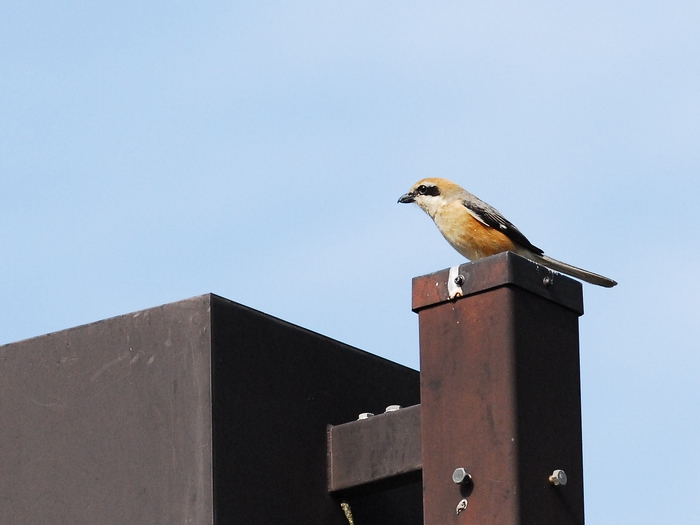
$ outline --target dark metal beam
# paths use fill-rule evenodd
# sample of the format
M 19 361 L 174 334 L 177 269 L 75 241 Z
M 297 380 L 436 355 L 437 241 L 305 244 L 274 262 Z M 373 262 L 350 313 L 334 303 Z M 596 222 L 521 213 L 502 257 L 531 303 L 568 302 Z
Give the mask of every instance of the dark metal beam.
M 365 419 L 329 427 L 329 492 L 357 493 L 388 489 L 420 480 L 422 464 L 421 453 L 420 404 Z

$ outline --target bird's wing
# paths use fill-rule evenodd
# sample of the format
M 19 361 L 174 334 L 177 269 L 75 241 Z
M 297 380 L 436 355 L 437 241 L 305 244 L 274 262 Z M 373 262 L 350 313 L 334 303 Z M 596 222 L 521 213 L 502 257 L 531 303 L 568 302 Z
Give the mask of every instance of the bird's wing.
M 535 246 L 526 238 L 522 232 L 503 216 L 498 210 L 474 197 L 473 199 L 463 200 L 462 203 L 473 217 L 483 224 L 499 231 L 515 242 L 539 255 L 543 254 L 543 250 Z

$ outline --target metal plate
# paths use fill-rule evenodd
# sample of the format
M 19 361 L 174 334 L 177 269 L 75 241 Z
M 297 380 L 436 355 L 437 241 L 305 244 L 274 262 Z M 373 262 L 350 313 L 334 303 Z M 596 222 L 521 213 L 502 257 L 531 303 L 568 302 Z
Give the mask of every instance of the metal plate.
M 41 524 L 212 523 L 210 359 L 209 298 L 204 296 L 0 347 L 0 522 L 11 524 Z
M 0 522 L 9 524 L 100 525 L 189 523 L 206 524 L 317 523 L 347 525 L 338 499 L 329 495 L 327 481 L 327 426 L 354 420 L 361 411 L 381 412 L 389 404 L 413 405 L 419 402 L 419 373 L 214 295 L 208 295 L 0 347 Z M 373 516 L 387 524 L 417 525 L 421 520 L 420 483 L 380 494 L 352 498 L 351 503 L 358 516 Z

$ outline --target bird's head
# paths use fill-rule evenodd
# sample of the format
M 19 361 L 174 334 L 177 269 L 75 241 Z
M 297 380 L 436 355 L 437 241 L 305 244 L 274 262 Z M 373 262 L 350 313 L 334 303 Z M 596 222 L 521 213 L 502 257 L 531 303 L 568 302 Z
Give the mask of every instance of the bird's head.
M 410 190 L 399 198 L 398 203 L 415 203 L 431 217 L 433 218 L 440 207 L 460 197 L 464 191 L 460 186 L 448 180 L 440 178 L 427 178 L 421 180 L 414 184 Z

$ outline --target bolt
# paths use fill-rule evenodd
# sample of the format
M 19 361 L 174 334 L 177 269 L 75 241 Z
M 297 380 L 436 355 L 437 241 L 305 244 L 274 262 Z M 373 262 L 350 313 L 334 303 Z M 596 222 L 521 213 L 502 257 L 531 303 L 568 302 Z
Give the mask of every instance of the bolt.
M 391 412 L 400 410 L 402 408 L 401 405 L 391 405 L 386 407 L 385 412 Z
M 373 416 L 374 416 L 374 414 L 369 412 L 365 412 L 360 414 L 359 413 L 358 420 L 362 420 L 367 419 Z
M 455 484 L 467 484 L 471 482 L 472 478 L 470 474 L 464 468 L 460 467 L 453 472 L 452 479 Z
M 464 284 L 465 280 L 464 276 L 462 275 L 457 275 L 459 276 L 455 277 L 454 282 L 456 285 L 461 287 Z
M 550 275 L 543 277 L 543 285 L 546 287 L 548 287 L 552 285 L 553 283 L 553 277 Z
M 562 485 L 562 486 L 567 484 L 567 478 L 566 473 L 562 470 L 558 469 L 553 471 L 553 472 L 549 477 L 549 482 L 556 486 Z

